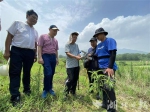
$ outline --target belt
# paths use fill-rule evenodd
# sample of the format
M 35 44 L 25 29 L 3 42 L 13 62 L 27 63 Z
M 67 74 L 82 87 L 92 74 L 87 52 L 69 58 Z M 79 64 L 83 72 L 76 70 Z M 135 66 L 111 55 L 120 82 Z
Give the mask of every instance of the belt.
M 12 46 L 12 47 L 20 49 L 29 50 L 33 50 L 34 52 L 35 49 L 23 48 L 18 47 L 14 46 Z
M 54 53 L 45 53 L 43 54 L 50 55 L 57 55 Z

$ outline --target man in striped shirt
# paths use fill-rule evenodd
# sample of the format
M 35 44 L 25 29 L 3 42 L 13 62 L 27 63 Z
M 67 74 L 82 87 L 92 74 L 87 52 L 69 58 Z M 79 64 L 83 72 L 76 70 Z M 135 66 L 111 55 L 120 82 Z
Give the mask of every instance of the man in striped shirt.
M 67 56 L 66 62 L 67 74 L 68 76 L 66 82 L 66 86 L 65 91 L 66 97 L 69 93 L 69 92 L 73 95 L 75 95 L 76 91 L 77 82 L 79 75 L 79 61 L 81 58 L 79 50 L 78 45 L 75 43 L 79 34 L 76 32 L 72 32 L 74 33 L 71 33 L 69 40 L 69 41 L 65 46 L 65 52 Z

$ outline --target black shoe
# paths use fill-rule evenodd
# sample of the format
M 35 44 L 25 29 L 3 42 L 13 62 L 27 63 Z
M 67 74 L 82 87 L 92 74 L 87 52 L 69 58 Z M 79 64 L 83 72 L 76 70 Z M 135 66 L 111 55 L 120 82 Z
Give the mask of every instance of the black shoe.
M 75 95 L 76 93 L 72 90 L 68 91 L 71 93 L 69 94 Z
M 12 95 L 11 100 L 11 102 L 13 107 L 18 106 L 16 105 L 20 104 L 20 96 L 13 97 Z
M 97 95 L 96 98 L 98 100 L 100 100 L 101 99 L 99 95 Z
M 77 96 L 76 93 L 71 93 L 72 96 L 75 97 Z
M 24 93 L 24 94 L 28 96 L 30 96 L 31 92 L 31 90 L 27 90 L 22 92 Z
M 101 108 L 107 109 L 107 105 L 103 103 L 102 102 Z

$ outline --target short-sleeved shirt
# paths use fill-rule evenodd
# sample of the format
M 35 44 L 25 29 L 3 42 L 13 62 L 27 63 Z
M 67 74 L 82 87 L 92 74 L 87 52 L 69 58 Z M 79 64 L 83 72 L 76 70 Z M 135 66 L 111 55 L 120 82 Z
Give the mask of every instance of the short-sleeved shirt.
M 41 46 L 42 48 L 42 54 L 51 54 L 56 53 L 59 48 L 58 47 L 58 40 L 57 42 L 56 38 L 51 38 L 48 34 L 45 34 L 41 35 L 38 41 L 38 46 Z
M 12 40 L 12 41 L 11 45 L 14 46 L 22 48 L 35 49 L 35 42 L 37 42 L 38 38 L 38 34 L 34 27 L 30 27 L 27 23 L 19 21 L 15 21 L 10 27 L 7 31 L 14 36 Z
M 76 56 L 80 54 L 78 45 L 76 43 L 74 44 L 66 44 L 65 47 L 65 52 L 68 52 Z M 79 65 L 79 60 L 78 60 L 74 58 L 72 58 L 67 55 L 66 60 L 66 68 L 71 68 L 80 66 Z
M 105 40 L 97 45 L 96 52 L 95 54 L 99 57 L 106 56 L 110 56 L 110 50 L 117 50 L 117 45 L 116 41 L 112 38 L 106 38 Z M 101 58 L 103 59 L 99 59 L 98 62 L 99 64 L 99 68 L 108 68 L 109 64 L 109 58 Z M 113 68 L 115 71 L 117 68 L 117 67 L 116 63 L 114 63 Z

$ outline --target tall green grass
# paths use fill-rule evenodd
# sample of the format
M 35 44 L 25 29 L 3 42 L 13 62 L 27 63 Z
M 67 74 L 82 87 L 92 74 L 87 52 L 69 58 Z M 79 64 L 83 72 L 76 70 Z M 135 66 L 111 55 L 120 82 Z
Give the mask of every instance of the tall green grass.
M 138 62 L 133 61 L 135 62 L 123 62 L 127 64 L 119 64 L 119 62 L 118 61 L 119 71 L 118 69 L 117 74 L 119 74 L 116 80 L 117 80 L 117 93 L 120 95 L 119 102 L 122 106 L 123 107 L 128 109 L 128 112 L 130 108 L 130 111 L 134 109 L 138 112 L 145 112 L 149 111 L 150 107 L 150 88 L 149 90 L 150 84 L 150 65 L 146 67 L 144 66 L 143 62 L 137 61 Z M 141 102 L 147 102 L 142 104 L 145 104 L 141 106 Z
M 32 91 L 31 96 L 25 96 L 22 92 L 23 88 L 21 83 L 20 91 L 21 93 L 21 103 L 22 104 L 17 107 L 12 107 L 9 100 L 10 99 L 9 86 L 9 77 L 5 76 L 0 76 L 0 112 L 106 112 L 106 110 L 100 108 L 100 109 L 94 107 L 91 100 L 96 98 L 96 93 L 95 93 L 91 96 L 89 93 L 89 86 L 87 74 L 85 69 L 83 67 L 81 62 L 80 64 L 81 68 L 79 81 L 80 83 L 79 90 L 77 90 L 77 95 L 76 97 L 69 95 L 69 97 L 65 102 L 63 99 L 63 95 L 65 80 L 67 76 L 65 66 L 65 60 L 60 58 L 60 62 L 56 69 L 56 71 L 54 77 L 54 83 L 53 81 L 54 86 L 53 88 L 56 93 L 56 97 L 51 97 L 50 93 L 46 99 L 42 99 L 41 96 L 43 89 L 43 67 L 40 65 L 36 63 L 33 66 L 31 73 L 31 89 Z M 117 106 L 119 112 L 148 112 L 150 108 L 150 88 L 149 90 L 150 84 L 150 67 L 144 64 L 139 61 L 138 62 L 134 62 L 122 62 L 126 64 L 124 64 L 117 62 L 119 67 L 119 68 L 116 73 L 116 86 Z M 140 101 L 141 101 L 145 102 L 142 108 L 140 105 Z M 131 71 L 133 71 L 133 74 L 131 74 Z M 0 58 L 1 59 L 3 60 L 3 58 Z

